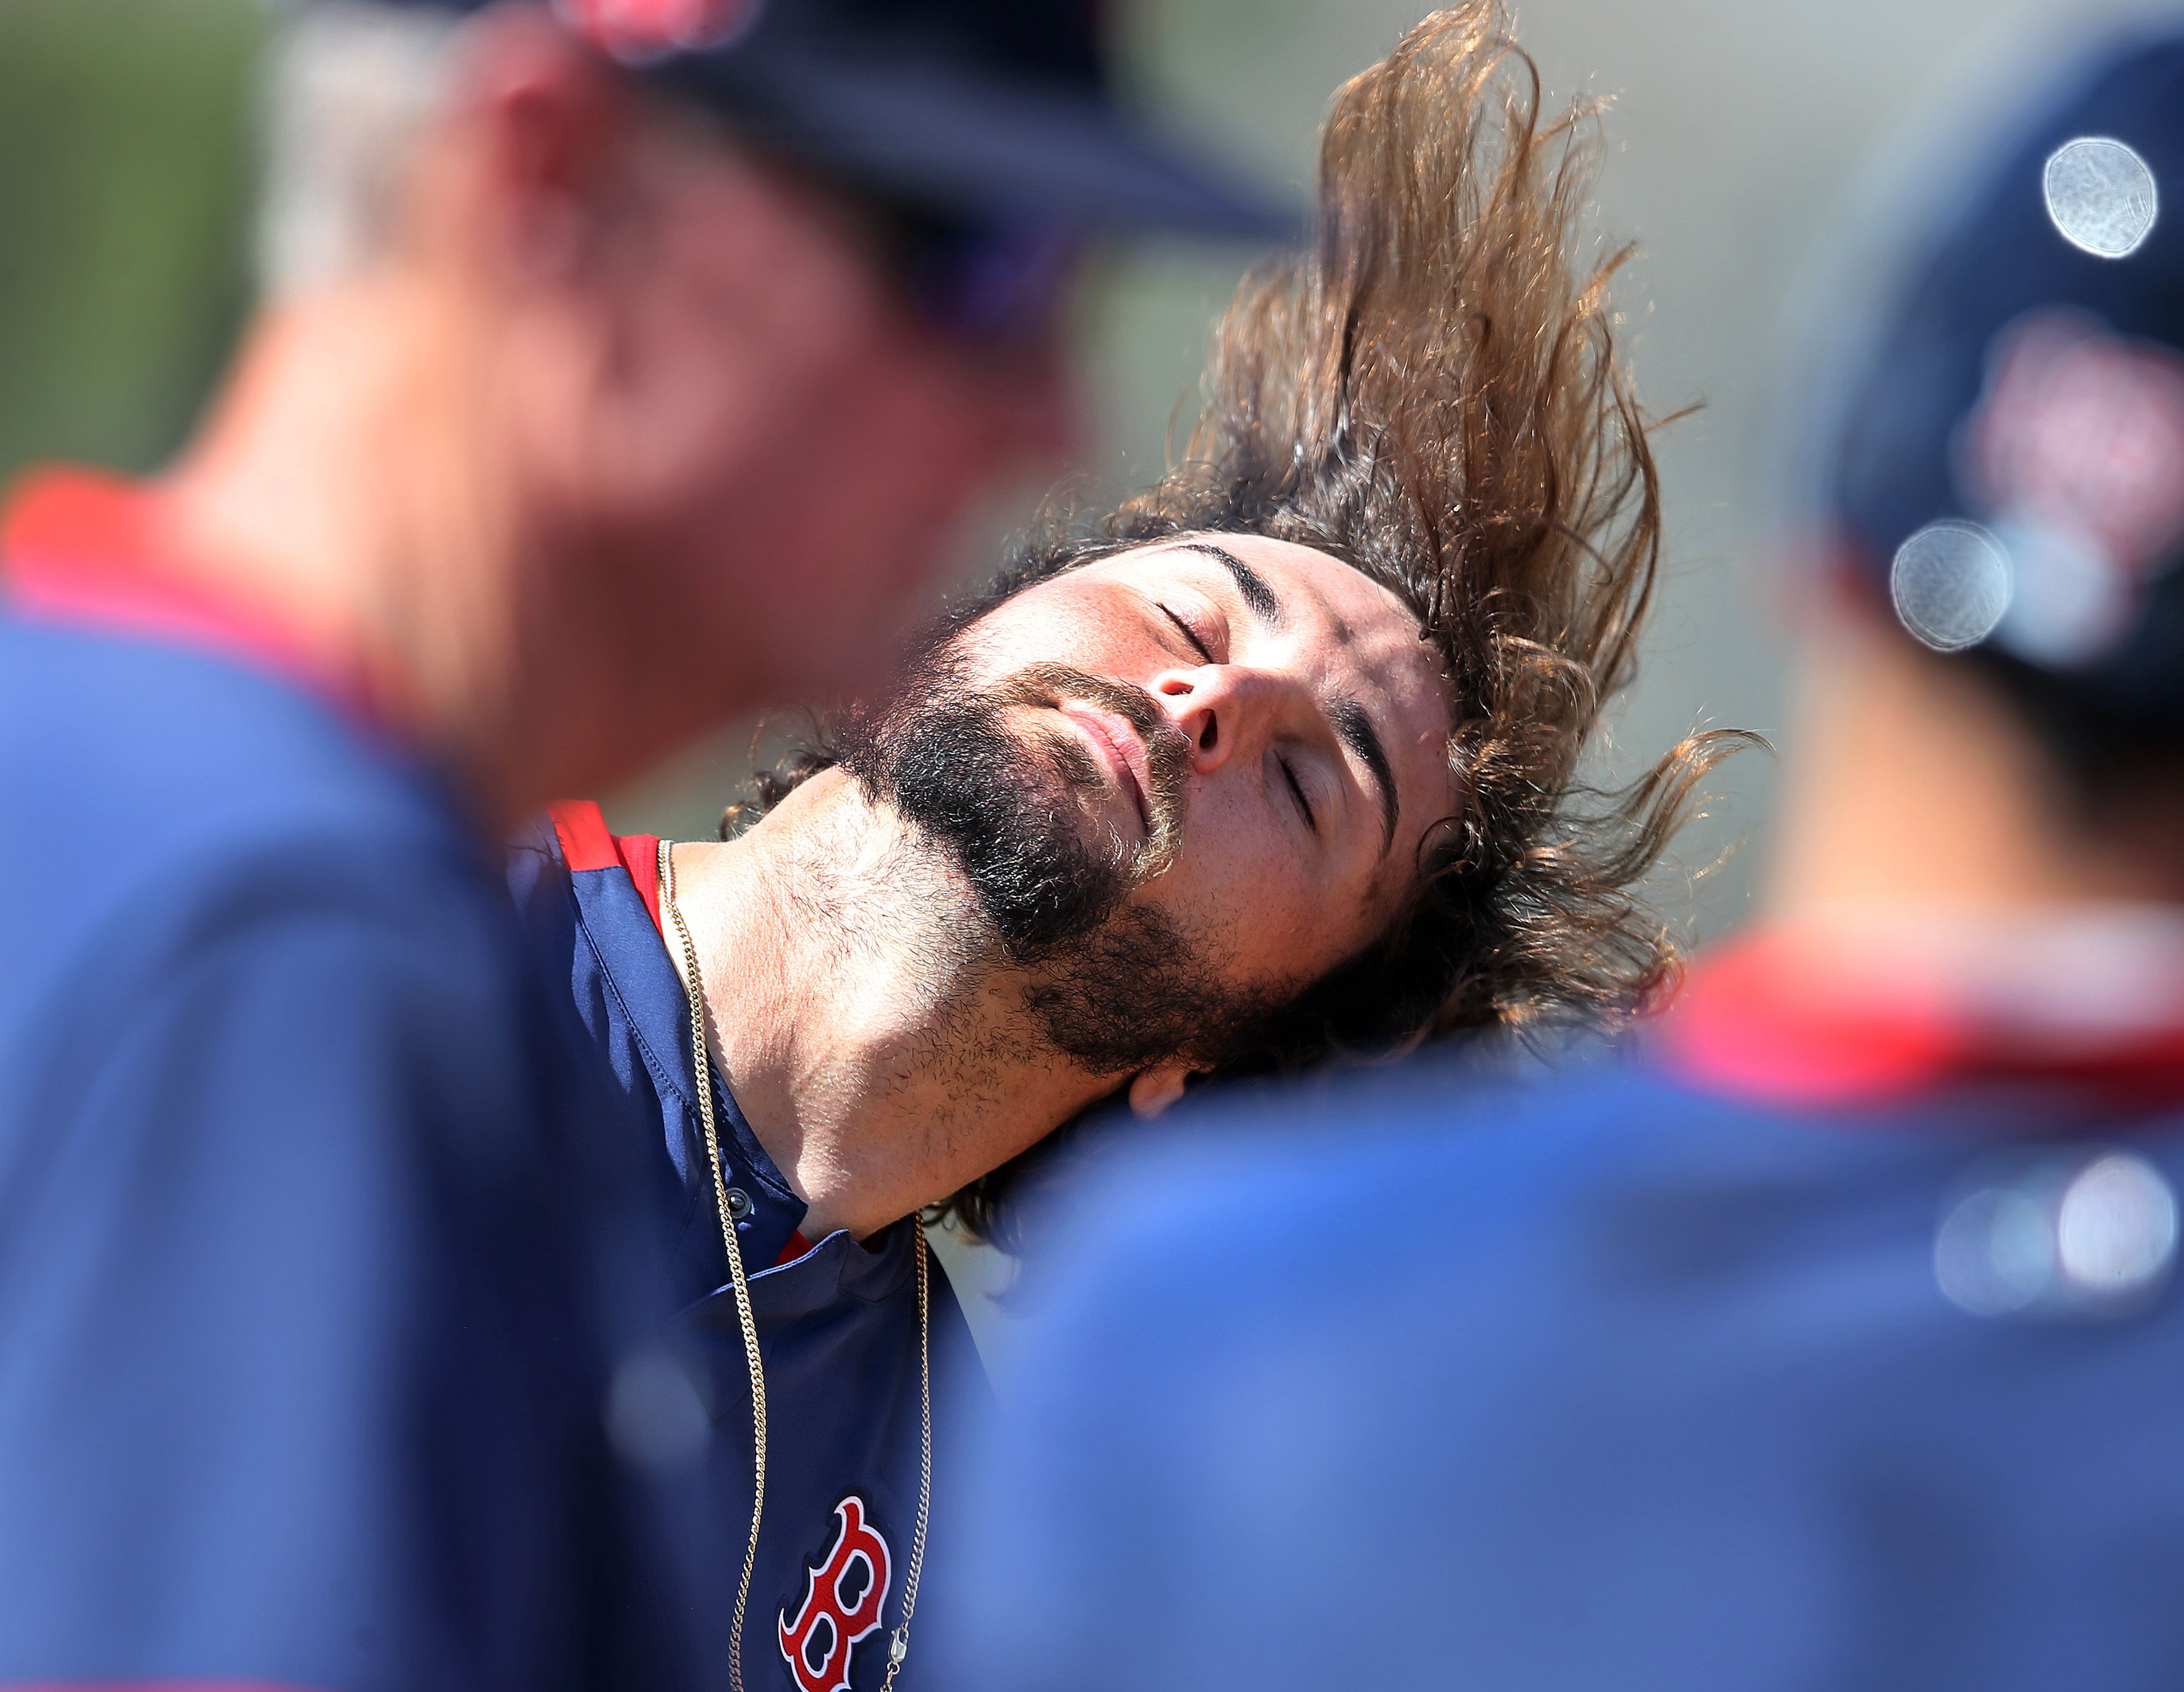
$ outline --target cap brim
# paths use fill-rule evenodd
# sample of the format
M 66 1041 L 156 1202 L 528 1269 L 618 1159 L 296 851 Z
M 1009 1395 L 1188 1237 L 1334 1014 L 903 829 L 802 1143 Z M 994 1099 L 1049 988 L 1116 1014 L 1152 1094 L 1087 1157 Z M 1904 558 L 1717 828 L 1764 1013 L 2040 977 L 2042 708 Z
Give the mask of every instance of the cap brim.
M 1106 103 L 1072 88 L 1049 90 L 977 77 L 940 65 L 861 64 L 752 44 L 738 51 L 673 60 L 654 73 L 690 94 L 722 106 L 811 163 L 894 192 L 971 214 L 1095 231 L 1157 230 L 1279 245 L 1296 240 L 1306 223 L 1301 210 L 1245 186 L 1233 174 L 1139 133 Z

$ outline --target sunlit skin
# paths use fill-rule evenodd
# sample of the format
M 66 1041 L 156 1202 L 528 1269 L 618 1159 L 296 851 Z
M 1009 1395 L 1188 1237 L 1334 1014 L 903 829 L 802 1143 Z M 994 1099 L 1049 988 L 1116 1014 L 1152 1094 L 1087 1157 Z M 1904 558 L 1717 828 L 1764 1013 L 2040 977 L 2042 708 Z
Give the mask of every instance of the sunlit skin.
M 1887 605 L 1842 589 L 1841 565 L 1826 572 L 1807 554 L 1792 576 L 1801 642 L 1790 759 L 1759 925 L 1770 954 L 1816 1015 L 1868 1019 L 1896 1006 L 1923 1025 L 1952 1005 L 2036 1049 L 2060 1038 L 2080 1050 L 2106 1030 L 2166 1027 L 2184 993 L 2184 795 L 2164 769 L 2110 780 L 2095 803 L 2004 693 L 1958 655 L 1932 653 L 1908 637 Z M 1821 558 L 1842 542 L 1817 543 Z
M 1767 905 L 1776 925 L 1814 932 L 1880 922 L 1897 934 L 1885 954 L 1900 959 L 1908 934 L 1996 925 L 2082 905 L 2184 905 L 2184 804 L 2159 780 L 2121 784 L 2097 812 L 2078 799 L 2050 754 L 2001 694 L 1955 660 L 1930 654 L 1864 604 L 1841 602 L 1814 589 L 1806 604 L 1796 760 L 1791 765 Z
M 1191 743 L 1181 852 L 1172 867 L 1134 893 L 1175 917 L 1228 986 L 1301 986 L 1359 951 L 1383 931 L 1413 886 L 1424 838 L 1457 804 L 1446 755 L 1451 710 L 1435 655 L 1401 603 L 1343 563 L 1300 546 L 1251 537 L 1206 537 L 1242 570 L 1187 543 L 1162 543 L 1078 570 L 1016 596 L 974 627 L 967 643 L 975 683 L 1050 661 L 1148 689 Z M 1090 1076 L 1029 1035 L 1021 1007 L 1022 981 L 954 941 L 978 923 L 970 888 L 838 771 L 812 779 L 737 843 L 679 847 L 677 860 L 724 1071 L 760 1138 L 811 1209 L 805 1230 L 870 1232 L 992 1169 L 1118 1088 L 1149 1117 L 1180 1097 L 1190 1070 L 1178 1060 L 1125 1077 Z M 1025 734 L 1056 731 L 1080 736 L 1109 776 L 1084 809 L 1083 827 L 1142 838 L 1143 744 L 1121 720 L 1064 700 L 1057 709 L 1018 708 Z M 1385 757 L 1393 816 L 1368 758 L 1345 737 L 1344 704 L 1359 709 Z M 813 899 L 827 900 L 830 921 L 811 921 Z
M 1042 657 L 1145 688 L 1192 744 L 1181 858 L 1140 896 L 1184 920 L 1188 930 L 1218 938 L 1234 980 L 1254 983 L 1312 980 L 1377 935 L 1412 885 L 1423 835 L 1453 808 L 1446 750 L 1450 708 L 1437 658 L 1398 600 L 1349 566 L 1300 545 L 1251 536 L 1219 536 L 1144 548 L 1075 570 L 1008 601 L 979 625 L 971 646 L 973 680 L 994 677 Z M 1116 769 L 1096 821 L 1132 839 L 1143 838 L 1143 749 L 1125 722 L 1079 704 L 1065 704 L 1061 715 L 1097 754 L 1119 741 L 1136 771 Z M 1358 707 L 1385 757 L 1393 789 L 1342 733 L 1343 704 Z
M 498 827 L 545 799 L 614 785 L 737 710 L 873 682 L 923 603 L 965 513 L 1001 479 L 1067 448 L 1070 409 L 1050 339 L 991 353 L 936 333 L 900 298 L 851 215 L 813 186 L 741 153 L 710 123 L 660 106 L 560 30 L 545 8 L 506 7 L 475 25 L 451 102 L 401 179 L 384 252 L 357 275 L 277 303 L 257 323 L 208 424 L 160 487 L 178 564 L 285 621 L 469 788 L 483 821 Z

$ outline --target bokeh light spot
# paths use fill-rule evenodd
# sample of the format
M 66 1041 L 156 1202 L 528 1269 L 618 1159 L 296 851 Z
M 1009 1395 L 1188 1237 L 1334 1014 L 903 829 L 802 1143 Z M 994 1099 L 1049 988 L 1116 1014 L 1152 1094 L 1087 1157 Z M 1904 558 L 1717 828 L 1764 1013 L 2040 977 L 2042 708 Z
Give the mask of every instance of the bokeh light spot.
M 2142 158 L 2124 142 L 2104 137 L 2081 137 L 2067 143 L 2048 157 L 2043 172 L 2043 190 L 2048 215 L 2064 237 L 2085 252 L 2109 259 L 2127 257 L 2144 242 L 2158 215 L 2158 192 L 2154 176 Z
M 1960 1309 L 1977 1316 L 2049 1321 L 2109 1321 L 2148 1308 L 2174 1272 L 2179 1240 L 2179 1207 L 2170 1181 L 2145 1158 L 2126 1150 L 2096 1153 L 2053 1152 L 1992 1165 L 1946 1204 L 1934 1243 L 1933 1269 L 1941 1292 Z
M 2175 1199 L 2162 1175 L 2142 1158 L 2116 1152 L 2100 1158 L 2075 1177 L 2063 1195 L 2057 1215 L 2057 1254 L 2062 1272 L 2082 1292 L 2102 1297 L 2128 1296 L 2147 1288 L 2167 1272 L 2177 1242 L 2177 1211 Z
M 2049 1291 L 2055 1274 L 2055 1253 L 2048 1216 L 2034 1197 L 2008 1188 L 1986 1188 L 1968 1195 L 1950 1210 L 1937 1234 L 1935 1258 L 1936 1277 L 1945 1295 L 1971 1314 L 1992 1316 L 2024 1310 Z
M 1919 530 L 1899 547 L 1891 567 L 1891 596 L 1899 620 L 1914 636 L 1936 651 L 1954 652 L 1978 643 L 1992 632 L 2008 608 L 2012 593 L 2012 576 L 2008 559 L 1997 539 L 1976 524 L 1945 519 Z

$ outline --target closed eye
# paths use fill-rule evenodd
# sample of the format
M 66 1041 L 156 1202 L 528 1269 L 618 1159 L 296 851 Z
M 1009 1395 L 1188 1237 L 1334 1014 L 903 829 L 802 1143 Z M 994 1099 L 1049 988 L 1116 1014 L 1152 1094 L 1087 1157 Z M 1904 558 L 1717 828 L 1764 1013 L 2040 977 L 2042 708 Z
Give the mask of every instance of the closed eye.
M 1318 831 L 1314 811 L 1288 760 L 1282 757 L 1277 760 L 1285 780 L 1308 827 L 1316 834 Z
M 1161 604 L 1156 607 L 1174 625 L 1197 654 L 1209 665 L 1215 661 L 1209 648 L 1191 626 L 1165 604 Z

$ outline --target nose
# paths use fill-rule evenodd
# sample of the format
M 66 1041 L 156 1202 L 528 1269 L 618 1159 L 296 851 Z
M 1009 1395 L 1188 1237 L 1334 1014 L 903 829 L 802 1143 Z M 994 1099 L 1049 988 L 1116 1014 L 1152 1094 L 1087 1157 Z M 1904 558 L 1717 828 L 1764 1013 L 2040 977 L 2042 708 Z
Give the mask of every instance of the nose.
M 1193 768 L 1201 775 L 1210 775 L 1234 759 L 1256 760 L 1285 716 L 1295 710 L 1302 691 L 1295 681 L 1278 673 L 1240 665 L 1214 665 L 1164 672 L 1155 679 L 1152 691 L 1170 720 L 1190 743 Z

